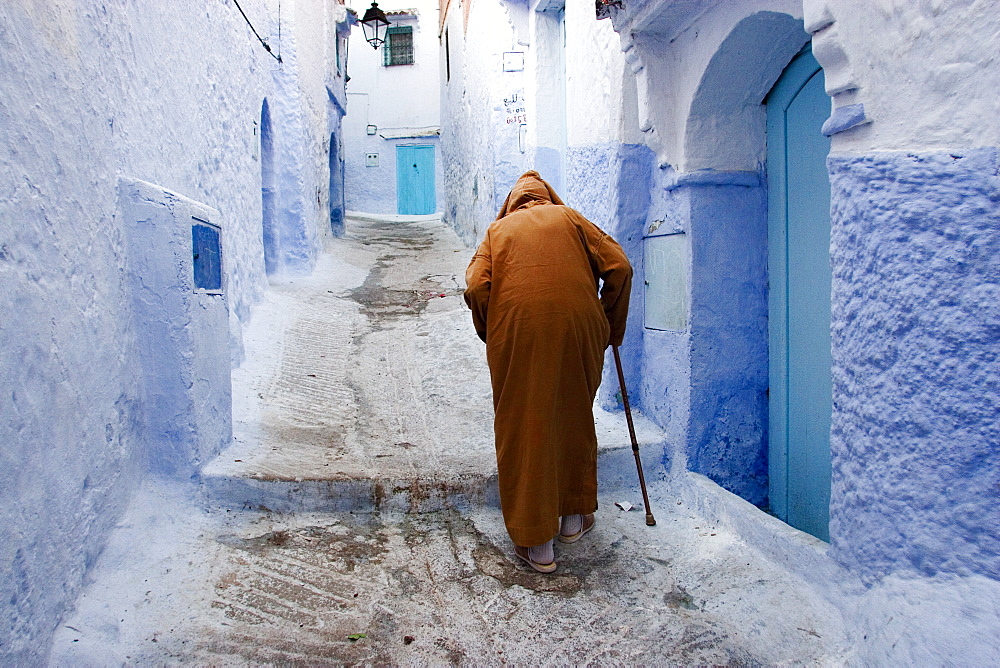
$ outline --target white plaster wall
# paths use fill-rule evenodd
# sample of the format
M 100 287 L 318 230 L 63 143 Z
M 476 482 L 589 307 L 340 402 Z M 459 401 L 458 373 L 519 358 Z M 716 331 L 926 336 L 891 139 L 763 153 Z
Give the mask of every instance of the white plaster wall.
M 567 0 L 565 9 L 567 38 L 566 43 L 566 107 L 567 141 L 570 146 L 582 146 L 620 141 L 624 59 L 620 45 L 620 40 L 610 20 L 596 20 L 594 3 L 587 0 Z
M 435 126 L 440 124 L 439 69 L 439 49 L 437 36 L 438 18 L 437 3 L 432 0 L 387 0 L 379 3 L 379 7 L 387 13 L 413 9 L 416 19 L 399 19 L 389 16 L 394 25 L 413 26 L 414 61 L 412 65 L 383 66 L 383 49 L 374 50 L 365 40 L 362 28 L 359 24 L 351 34 L 348 94 L 368 94 L 369 103 L 364 124 L 375 124 L 381 129 Z M 359 5 L 355 9 L 361 17 L 367 7 Z M 355 109 L 348 109 L 348 114 L 353 117 Z
M 560 193 L 565 194 L 565 157 L 567 145 L 567 72 L 569 65 L 566 52 L 566 40 L 565 11 L 538 11 L 534 8 L 509 2 L 506 9 L 516 25 L 524 24 L 524 28 L 517 30 L 518 42 L 514 48 L 525 53 L 524 86 L 523 95 L 528 119 L 524 133 L 525 150 L 532 167 Z
M 260 163 L 256 129 L 263 97 L 276 98 L 275 76 L 295 71 L 294 46 L 304 53 L 322 52 L 325 37 L 313 31 L 294 43 L 295 26 L 305 23 L 320 0 L 282 1 L 282 54 L 290 58 L 284 69 L 259 45 L 232 2 L 79 3 L 72 0 L 25 0 L 0 6 L 0 246 L 0 310 L 5 314 L 0 334 L 0 444 L 0 664 L 43 664 L 50 637 L 144 471 L 147 449 L 156 446 L 140 439 L 142 380 L 136 357 L 131 297 L 126 277 L 127 245 L 116 209 L 119 177 L 141 179 L 214 208 L 222 228 L 229 307 L 244 321 L 267 285 L 262 252 Z M 283 119 L 307 118 L 299 129 L 282 127 L 279 141 L 298 132 L 303 138 L 292 161 L 309 166 L 300 180 L 303 211 L 326 182 L 322 74 L 311 69 L 301 87 L 306 109 Z M 247 0 L 240 4 L 277 53 L 277 0 Z M 307 235 L 317 240 L 324 233 L 314 228 Z
M 685 172 L 701 168 L 756 170 L 754 146 L 759 146 L 760 120 L 748 109 L 745 115 L 703 130 L 703 135 L 714 134 L 721 139 L 707 151 L 688 136 L 690 108 L 710 59 L 739 20 L 758 11 L 774 11 L 805 19 L 805 25 L 814 35 L 813 49 L 823 69 L 835 107 L 862 102 L 870 123 L 833 136 L 833 151 L 852 151 L 955 148 L 996 145 L 1000 138 L 1000 103 L 993 92 L 1000 87 L 1000 39 L 1000 15 L 993 0 L 910 2 L 906 0 L 748 0 L 737 3 L 721 2 L 685 14 L 680 3 L 647 3 L 642 11 L 616 19 L 628 62 L 637 75 L 639 123 L 661 162 Z M 748 62 L 748 73 L 758 64 Z
M 339 109 L 330 99 L 329 90 L 343 104 L 342 77 L 329 74 L 336 71 L 336 53 L 329 47 L 335 42 L 337 18 L 346 18 L 346 12 L 338 5 L 317 0 L 296 0 L 281 3 L 282 34 L 279 40 L 277 3 L 273 1 L 269 42 L 276 52 L 280 49 L 282 63 L 271 68 L 273 91 L 269 98 L 275 136 L 276 207 L 281 229 L 277 279 L 310 272 L 323 239 L 329 236 L 329 195 L 328 132 L 339 127 Z
M 683 172 L 704 168 L 756 170 L 763 155 L 759 148 L 763 143 L 764 124 L 763 109 L 756 113 L 751 109 L 737 116 L 720 117 L 702 136 L 711 135 L 716 138 L 710 151 L 688 138 L 689 114 L 704 75 L 719 47 L 741 20 L 759 12 L 777 12 L 802 20 L 802 0 L 742 0 L 738 2 L 702 3 L 691 8 L 692 3 L 647 3 L 647 12 L 626 21 L 624 15 L 616 21 L 626 59 L 637 78 L 637 106 L 639 125 L 646 138 L 645 143 L 656 152 L 659 162 Z M 755 76 L 766 57 L 745 60 L 746 76 Z M 762 83 L 761 99 L 753 102 L 761 103 L 770 86 Z M 759 49 L 781 48 L 781 44 L 761 44 Z M 781 70 L 780 66 L 776 72 L 768 74 L 776 80 Z M 672 4 L 685 5 L 679 9 Z
M 1000 144 L 1000 9 L 995 0 L 929 0 L 915 3 L 909 0 L 805 0 L 806 26 L 812 31 L 828 25 L 814 35 L 814 53 L 826 72 L 828 93 L 844 88 L 848 89 L 836 96 L 836 106 L 861 102 L 871 123 L 833 136 L 832 151 L 866 152 L 874 150 L 967 148 Z
M 604 229 L 612 229 L 615 163 L 619 158 L 619 147 L 624 139 L 622 128 L 625 64 L 618 37 L 610 21 L 596 19 L 594 5 L 583 0 L 568 0 L 566 7 L 566 86 L 567 94 L 566 113 L 567 139 L 566 162 L 566 188 L 564 200 Z
M 344 76 L 338 76 L 335 47 L 337 39 L 337 23 L 346 19 L 346 8 L 330 0 L 296 0 L 293 4 L 282 2 L 282 15 L 288 14 L 296 56 L 294 79 L 299 91 L 300 106 L 303 111 L 303 143 L 300 150 L 307 159 L 308 176 L 301 192 L 302 200 L 308 202 L 308 218 L 305 222 L 306 230 L 315 230 L 318 236 L 312 247 L 317 250 L 323 242 L 319 239 L 330 237 L 329 212 L 329 129 L 338 129 L 340 113 L 329 97 L 328 89 L 338 95 L 344 84 Z

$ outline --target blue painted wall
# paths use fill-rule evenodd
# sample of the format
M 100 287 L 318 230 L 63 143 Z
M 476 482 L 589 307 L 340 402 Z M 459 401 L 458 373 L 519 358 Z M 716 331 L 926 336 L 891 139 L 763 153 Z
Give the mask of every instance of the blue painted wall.
M 324 30 L 297 31 L 287 19 L 281 69 L 253 37 L 232 3 L 82 3 L 54 0 L 43 5 L 6 2 L 0 10 L 0 72 L 0 312 L 5 315 L 0 340 L 0 665 L 46 666 L 51 639 L 132 496 L 151 469 L 184 477 L 211 456 L 225 437 L 195 441 L 191 426 L 210 421 L 223 428 L 228 420 L 229 360 L 239 360 L 240 322 L 246 321 L 269 283 L 264 268 L 259 131 L 263 99 L 270 101 L 275 143 L 276 216 L 293 197 L 302 200 L 300 221 L 317 241 L 327 222 L 320 201 L 326 188 L 325 107 L 313 104 L 322 95 L 323 68 L 297 69 L 296 52 L 327 53 Z M 179 256 L 151 243 L 153 216 L 137 205 L 127 223 L 119 198 L 122 177 L 153 183 L 211 206 L 221 227 L 227 316 L 217 296 L 191 295 L 189 283 L 171 280 L 167 272 L 191 271 L 190 221 L 175 238 Z M 263 3 L 254 0 L 244 5 L 250 16 L 267 17 Z M 149 370 L 164 374 L 152 400 Z M 308 129 L 294 149 L 292 123 Z M 155 284 L 147 260 L 163 263 Z M 169 321 L 155 319 L 181 300 Z M 331 74 L 326 83 L 343 88 L 343 79 Z M 297 94 L 292 102 L 278 104 L 281 94 Z M 198 400 L 210 386 L 216 400 Z M 152 440 L 157 425 L 171 432 Z
M 611 184 L 610 193 L 601 192 L 597 195 L 602 201 L 583 205 L 596 217 L 600 215 L 600 207 L 606 208 L 609 216 L 606 222 L 595 220 L 623 247 L 633 267 L 634 273 L 626 335 L 620 353 L 631 405 L 641 408 L 643 324 L 643 291 L 642 274 L 643 250 L 642 240 L 649 208 L 655 159 L 654 153 L 645 145 L 625 144 L 613 148 L 613 152 L 606 161 L 609 173 L 606 182 Z M 607 352 L 604 373 L 605 381 L 600 390 L 601 404 L 608 408 L 620 408 L 622 404 L 612 354 Z M 587 173 L 581 165 L 573 168 L 576 174 Z M 582 191 L 582 180 L 576 175 L 573 180 Z M 601 151 L 597 154 L 607 156 L 607 152 Z
M 572 201 L 572 206 L 580 211 L 583 215 L 603 228 L 607 229 L 613 216 L 619 213 L 613 207 L 610 190 L 623 185 L 626 193 L 639 184 L 623 184 L 612 174 L 615 163 L 623 157 L 619 152 L 619 145 L 609 143 L 584 146 L 573 146 L 568 148 L 565 169 L 567 186 L 565 190 L 564 199 L 568 196 Z
M 832 156 L 827 160 L 832 179 L 833 351 L 834 412 L 832 429 L 833 479 L 831 514 L 832 554 L 853 570 L 871 579 L 895 570 L 932 574 L 944 572 L 1000 577 L 1000 257 L 1000 187 L 998 150 L 990 148 L 950 153 L 879 153 L 862 156 Z
M 735 173 L 736 184 L 691 185 L 688 189 L 691 237 L 691 414 L 687 456 L 689 469 L 704 474 L 755 505 L 766 505 L 768 485 L 767 469 L 768 379 L 767 331 L 767 239 L 766 194 L 759 182 L 745 186 L 747 173 Z
M 756 505 L 767 504 L 767 250 L 766 195 L 757 172 L 722 172 L 711 170 L 680 174 L 669 168 L 657 169 L 645 233 L 652 234 L 683 232 L 690 236 L 690 311 L 687 331 L 643 330 L 641 408 L 668 432 L 668 443 L 664 463 L 700 473 Z M 645 276 L 639 275 L 636 280 L 641 286 Z

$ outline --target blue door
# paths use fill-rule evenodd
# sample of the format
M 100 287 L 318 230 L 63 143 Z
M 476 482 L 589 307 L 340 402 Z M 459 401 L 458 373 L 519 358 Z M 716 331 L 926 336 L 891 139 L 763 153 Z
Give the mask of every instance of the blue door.
M 820 129 L 830 113 L 830 98 L 825 94 L 823 71 L 808 50 L 790 63 L 767 99 L 769 238 L 770 419 L 769 428 L 769 463 L 771 511 L 791 525 L 824 540 L 829 540 L 831 391 L 831 359 L 830 184 L 825 162 L 831 145 Z
M 397 146 L 397 210 L 399 214 L 434 214 L 436 209 L 435 184 L 435 162 L 434 147 L 430 145 L 419 145 L 415 146 Z

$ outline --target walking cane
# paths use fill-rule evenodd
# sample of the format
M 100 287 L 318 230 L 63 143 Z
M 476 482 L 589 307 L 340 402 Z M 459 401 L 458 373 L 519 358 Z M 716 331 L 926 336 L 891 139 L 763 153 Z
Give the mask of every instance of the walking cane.
M 627 421 L 632 446 L 632 450 L 634 455 L 646 513 L 645 521 L 647 526 L 654 526 L 656 522 L 651 510 L 645 483 L 640 457 L 639 448 L 635 432 L 621 363 L 618 350 L 618 346 L 612 346 Z

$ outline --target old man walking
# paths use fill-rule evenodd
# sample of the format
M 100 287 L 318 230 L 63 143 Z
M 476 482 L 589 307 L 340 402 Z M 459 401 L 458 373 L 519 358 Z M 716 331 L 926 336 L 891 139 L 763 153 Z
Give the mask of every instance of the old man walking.
M 494 426 L 502 513 L 517 555 L 541 573 L 554 572 L 553 538 L 573 543 L 593 527 L 597 500 L 597 443 L 592 408 L 601 377 L 604 351 L 609 344 L 620 345 L 624 336 L 633 270 L 619 244 L 576 211 L 566 206 L 537 172 L 529 171 L 519 178 L 467 268 L 465 297 L 478 335 L 485 341 L 495 409 Z

